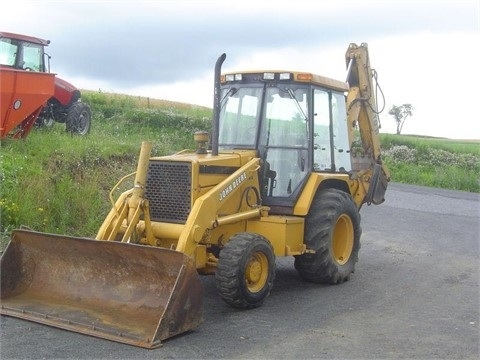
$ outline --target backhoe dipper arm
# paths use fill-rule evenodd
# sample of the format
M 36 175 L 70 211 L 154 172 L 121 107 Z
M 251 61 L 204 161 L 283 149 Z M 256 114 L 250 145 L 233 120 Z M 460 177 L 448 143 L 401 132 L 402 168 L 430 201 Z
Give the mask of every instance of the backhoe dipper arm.
M 364 201 L 368 203 L 379 203 L 383 202 L 383 194 L 386 188 L 386 184 L 390 179 L 390 174 L 383 162 L 381 158 L 381 152 L 379 132 L 380 127 L 376 101 L 373 88 L 373 79 L 376 75 L 375 71 L 371 68 L 369 58 L 368 47 L 366 43 L 363 43 L 359 46 L 353 43 L 349 45 L 345 56 L 347 67 L 347 81 L 349 85 L 349 89 L 347 97 L 347 120 L 349 125 L 351 148 L 355 148 L 355 132 L 357 125 L 360 134 L 362 150 L 365 157 L 371 159 L 371 164 L 365 168 L 360 170 L 358 175 L 365 176 L 369 179 L 368 193 Z M 383 183 L 384 189 L 380 190 L 380 183 Z
M 347 74 L 347 80 L 350 88 L 347 98 L 348 123 L 354 125 L 350 127 L 352 132 L 357 122 L 360 134 L 364 152 L 373 157 L 376 163 L 382 164 L 379 133 L 380 126 L 378 116 L 376 100 L 374 96 L 373 85 L 372 80 L 375 76 L 375 71 L 371 68 L 370 64 L 367 44 L 363 43 L 359 46 L 355 44 L 350 44 L 346 52 Z M 385 173 L 389 178 L 389 173 L 387 169 L 382 166 Z
M 359 47 L 355 44 L 350 44 L 346 54 L 347 70 L 347 80 L 350 88 L 347 98 L 347 107 L 349 124 L 353 124 L 358 123 L 362 142 L 365 153 L 371 156 L 378 162 L 380 158 L 379 123 L 378 118 L 376 101 L 373 95 L 372 82 L 373 71 L 370 66 L 367 44 L 362 43 Z M 349 128 L 353 129 L 354 125 Z

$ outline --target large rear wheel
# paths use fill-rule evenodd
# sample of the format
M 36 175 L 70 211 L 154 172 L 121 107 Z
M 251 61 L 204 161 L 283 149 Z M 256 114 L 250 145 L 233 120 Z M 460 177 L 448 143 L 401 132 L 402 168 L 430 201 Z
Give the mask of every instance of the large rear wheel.
M 301 276 L 308 281 L 319 283 L 339 284 L 349 279 L 350 274 L 354 272 L 355 263 L 357 262 L 360 245 L 361 228 L 360 223 L 360 216 L 351 196 L 345 192 L 335 189 L 324 189 L 319 192 L 314 199 L 310 210 L 305 221 L 305 243 L 309 249 L 314 249 L 315 253 L 306 253 L 295 258 L 295 267 Z
M 85 135 L 89 133 L 91 126 L 91 111 L 89 106 L 85 103 L 78 101 L 71 105 L 68 111 L 66 122 L 66 129 L 68 133 L 80 135 Z
M 220 253 L 217 270 L 215 276 L 217 289 L 223 300 L 233 307 L 238 308 L 253 308 L 261 306 L 271 290 L 275 276 L 275 257 L 273 249 L 269 241 L 260 235 L 251 233 L 240 233 L 233 236 Z

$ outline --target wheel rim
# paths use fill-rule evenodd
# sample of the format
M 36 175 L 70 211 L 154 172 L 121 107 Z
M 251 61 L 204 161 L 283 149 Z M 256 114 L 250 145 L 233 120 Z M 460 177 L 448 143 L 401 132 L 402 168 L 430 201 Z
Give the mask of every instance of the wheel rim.
M 51 127 L 53 126 L 55 121 L 54 122 L 53 118 L 48 118 L 43 120 L 43 123 L 45 127 Z
M 265 254 L 261 252 L 257 252 L 252 255 L 247 263 L 245 271 L 245 279 L 247 288 L 251 292 L 257 292 L 261 291 L 264 287 L 267 281 L 268 275 L 268 260 Z
M 333 235 L 332 245 L 333 251 L 333 255 L 335 260 L 338 264 L 343 265 L 348 262 L 352 253 L 354 241 L 354 237 L 353 224 L 351 219 L 347 214 L 342 214 L 338 219 L 335 225 Z
M 87 129 L 88 115 L 86 112 L 82 112 L 79 117 L 78 122 L 78 126 L 77 130 L 79 134 L 83 135 L 85 134 Z

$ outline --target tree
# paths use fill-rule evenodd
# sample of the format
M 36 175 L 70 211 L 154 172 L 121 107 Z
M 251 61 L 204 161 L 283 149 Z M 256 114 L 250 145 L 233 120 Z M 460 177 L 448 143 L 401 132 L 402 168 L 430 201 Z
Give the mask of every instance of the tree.
M 400 134 L 402 130 L 405 121 L 408 117 L 413 115 L 412 114 L 414 109 L 412 105 L 410 104 L 404 104 L 400 106 L 397 106 L 393 105 L 388 114 L 393 116 L 396 122 L 397 126 L 396 134 Z

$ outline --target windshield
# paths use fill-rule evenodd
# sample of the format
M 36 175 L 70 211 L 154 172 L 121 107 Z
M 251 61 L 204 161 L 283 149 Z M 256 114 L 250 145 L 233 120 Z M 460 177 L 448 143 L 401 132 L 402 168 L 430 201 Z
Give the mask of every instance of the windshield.
M 0 65 L 4 65 L 13 67 L 19 69 L 33 71 L 44 71 L 43 52 L 43 46 L 38 44 L 13 40 L 8 38 L 0 38 Z
M 222 95 L 219 130 L 219 146 L 226 148 L 233 148 L 238 147 L 251 148 L 255 148 L 255 140 L 257 135 L 258 123 L 262 92 L 262 87 L 254 88 L 239 88 L 241 89 L 232 88 L 224 89 Z
M 12 40 L 7 38 L 0 38 L 0 65 L 15 66 L 15 61 L 18 47 L 16 43 L 12 43 Z
M 261 116 L 261 104 L 264 91 L 263 87 L 246 87 L 236 88 L 223 88 L 220 117 L 219 132 L 219 145 L 225 148 L 233 148 L 237 147 L 254 148 L 260 126 L 258 122 Z M 298 145 L 299 138 L 294 135 L 300 133 L 301 145 L 306 145 L 305 130 L 307 118 L 306 88 L 293 89 L 288 87 L 268 87 L 265 92 L 266 96 L 266 108 L 262 125 L 263 131 L 268 131 L 265 137 L 270 145 Z M 270 136 L 270 131 L 274 131 L 274 136 Z
M 308 147 L 308 141 L 310 134 L 308 122 L 308 96 L 310 87 L 290 83 L 281 85 L 269 83 L 265 83 L 247 87 L 227 87 L 223 88 L 219 125 L 219 146 L 223 149 L 245 148 L 252 149 L 258 149 L 259 155 L 264 161 L 264 167 L 262 179 L 262 196 L 273 197 L 293 198 L 297 196 L 300 188 L 311 168 Z

